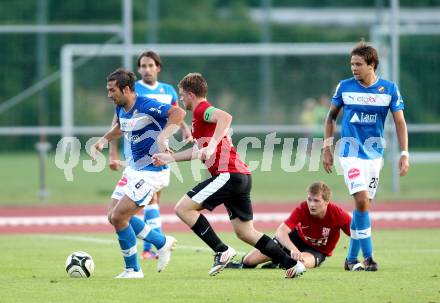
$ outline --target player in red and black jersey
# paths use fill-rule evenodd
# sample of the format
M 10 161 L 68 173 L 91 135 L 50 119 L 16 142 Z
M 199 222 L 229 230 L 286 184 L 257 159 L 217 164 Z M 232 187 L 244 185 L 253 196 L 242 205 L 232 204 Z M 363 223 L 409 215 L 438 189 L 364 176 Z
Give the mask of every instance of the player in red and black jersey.
M 193 112 L 192 135 L 196 142 L 195 148 L 173 154 L 167 153 L 155 154 L 153 158 L 155 165 L 162 165 L 177 161 L 185 161 L 198 158 L 204 162 L 210 172 L 212 177 L 198 184 L 178 201 L 175 207 L 176 215 L 195 232 L 215 253 L 214 264 L 208 274 L 213 276 L 220 272 L 232 259 L 236 254 L 235 250 L 221 241 L 201 211 L 205 209 L 212 210 L 219 205 L 224 204 L 227 209 L 231 223 L 237 236 L 242 240 L 258 249 L 278 262 L 286 269 L 286 277 L 291 278 L 298 277 L 305 271 L 305 267 L 300 261 L 294 260 L 287 254 L 269 237 L 261 233 L 254 228 L 252 207 L 250 198 L 251 182 L 251 174 L 246 164 L 241 161 L 228 134 L 232 119 L 230 114 L 213 106 L 207 101 L 208 85 L 205 79 L 199 73 L 190 73 L 183 78 L 178 85 L 180 98 L 187 109 Z
M 301 261 L 308 268 L 312 268 L 320 266 L 327 256 L 331 256 L 334 249 L 340 237 L 340 229 L 350 237 L 350 229 L 351 217 L 341 208 L 335 204 L 330 202 L 331 191 L 325 183 L 321 182 L 316 182 L 309 186 L 307 200 L 299 204 L 292 212 L 286 221 L 280 224 L 276 231 L 276 240 L 279 244 L 293 259 Z M 253 268 L 262 263 L 269 261 L 271 259 L 256 248 L 243 257 L 242 263 L 229 263 L 226 268 Z M 275 268 L 276 262 L 265 264 L 266 268 Z

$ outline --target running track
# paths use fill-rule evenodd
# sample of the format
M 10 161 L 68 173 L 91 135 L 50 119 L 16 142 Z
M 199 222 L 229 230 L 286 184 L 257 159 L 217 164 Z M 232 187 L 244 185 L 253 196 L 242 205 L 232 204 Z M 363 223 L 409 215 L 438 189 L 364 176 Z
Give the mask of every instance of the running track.
M 80 233 L 113 232 L 112 228 L 106 220 L 107 205 L 88 205 L 58 206 L 34 206 L 30 207 L 16 206 L 0 206 L 0 234 L 21 233 Z M 373 228 L 382 229 L 440 228 L 440 201 L 418 201 L 416 202 L 402 202 L 374 203 L 371 211 L 371 215 Z M 274 230 L 289 214 L 297 203 L 254 203 L 254 218 L 256 229 Z M 191 231 L 173 214 L 173 205 L 163 205 L 161 209 L 164 230 L 172 232 L 185 231 Z M 221 231 L 232 231 L 231 226 L 228 221 L 225 209 L 221 205 L 214 212 L 206 214 L 216 230 Z M 352 203 L 340 204 L 346 211 L 351 211 L 353 207 Z

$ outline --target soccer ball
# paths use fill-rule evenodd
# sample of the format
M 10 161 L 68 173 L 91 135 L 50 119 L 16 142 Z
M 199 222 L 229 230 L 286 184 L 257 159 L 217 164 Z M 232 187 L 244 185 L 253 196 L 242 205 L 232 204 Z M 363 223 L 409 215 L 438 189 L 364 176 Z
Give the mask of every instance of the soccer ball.
M 92 258 L 88 253 L 82 251 L 78 251 L 69 255 L 66 260 L 65 267 L 67 273 L 69 277 L 74 278 L 88 278 L 93 274 L 94 270 L 94 262 Z

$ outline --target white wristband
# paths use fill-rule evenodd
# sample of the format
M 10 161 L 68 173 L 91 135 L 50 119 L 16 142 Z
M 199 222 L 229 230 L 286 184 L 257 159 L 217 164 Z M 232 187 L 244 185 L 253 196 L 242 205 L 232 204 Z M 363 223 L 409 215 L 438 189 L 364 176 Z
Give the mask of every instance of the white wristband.
M 405 156 L 409 158 L 409 152 L 406 150 L 402 150 L 401 152 L 401 156 Z

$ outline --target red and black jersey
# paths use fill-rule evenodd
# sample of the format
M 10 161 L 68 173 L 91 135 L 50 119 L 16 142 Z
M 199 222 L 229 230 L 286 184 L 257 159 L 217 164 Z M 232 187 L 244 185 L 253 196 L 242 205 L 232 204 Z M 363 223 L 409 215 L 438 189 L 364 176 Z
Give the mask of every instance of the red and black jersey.
M 212 175 L 217 175 L 226 172 L 247 174 L 251 174 L 246 164 L 241 160 L 234 147 L 230 136 L 225 136 L 217 146 L 216 152 L 207 160 L 204 163 Z M 206 122 L 204 116 L 207 109 L 212 106 L 208 101 L 205 100 L 200 102 L 194 110 L 192 124 L 192 135 L 194 139 L 196 139 L 199 150 L 200 149 L 207 146 L 214 133 L 216 127 L 216 123 Z
M 296 229 L 300 238 L 309 246 L 330 257 L 340 237 L 340 230 L 343 230 L 345 234 L 350 235 L 350 229 L 351 219 L 350 215 L 334 203 L 329 203 L 324 218 L 320 219 L 311 216 L 306 201 L 304 201 L 292 211 L 288 219 L 284 222 L 292 231 Z

